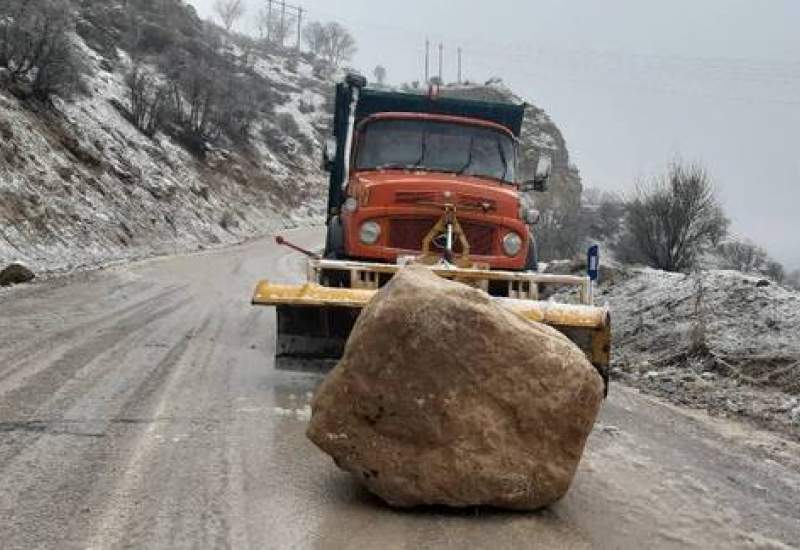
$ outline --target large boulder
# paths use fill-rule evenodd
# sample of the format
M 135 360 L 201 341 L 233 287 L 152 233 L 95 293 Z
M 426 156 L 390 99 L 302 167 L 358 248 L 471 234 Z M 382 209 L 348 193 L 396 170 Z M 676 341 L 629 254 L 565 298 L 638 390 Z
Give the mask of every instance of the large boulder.
M 0 271 L 0 286 L 8 286 L 14 284 L 19 284 L 31 281 L 35 278 L 35 274 L 29 269 L 22 264 L 12 263 Z
M 425 268 L 411 267 L 404 269 L 372 299 L 360 316 L 349 339 L 343 357 L 315 394 L 307 436 L 343 469 L 351 473 L 391 505 L 402 507 L 439 504 L 458 507 L 481 505 L 534 510 L 560 499 L 568 490 L 604 396 L 602 380 L 580 349 L 560 333 L 544 325 L 530 322 L 496 304 L 478 290 L 437 277 Z

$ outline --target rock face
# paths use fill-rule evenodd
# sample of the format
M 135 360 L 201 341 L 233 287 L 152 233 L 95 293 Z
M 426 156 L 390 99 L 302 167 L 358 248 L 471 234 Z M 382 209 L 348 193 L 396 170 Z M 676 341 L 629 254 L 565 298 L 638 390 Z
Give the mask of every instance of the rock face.
M 34 279 L 35 277 L 34 273 L 26 267 L 17 263 L 13 263 L 4 269 L 0 270 L 0 286 L 6 286 L 28 282 Z
M 352 332 L 342 359 L 322 384 L 314 398 L 307 436 L 343 469 L 355 475 L 371 490 L 390 504 L 401 507 L 440 504 L 457 507 L 481 505 L 534 510 L 560 499 L 568 490 L 603 398 L 603 381 L 579 349 L 562 334 L 544 325 L 531 323 L 493 303 L 484 293 L 437 277 L 424 268 L 412 267 L 402 270 L 364 309 Z

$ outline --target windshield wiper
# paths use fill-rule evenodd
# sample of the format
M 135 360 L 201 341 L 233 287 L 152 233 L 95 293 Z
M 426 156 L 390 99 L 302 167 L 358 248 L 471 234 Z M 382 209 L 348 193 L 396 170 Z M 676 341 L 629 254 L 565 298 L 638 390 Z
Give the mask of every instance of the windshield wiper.
M 409 165 L 409 168 L 414 167 L 420 167 L 424 160 L 426 155 L 427 145 L 427 133 L 425 129 L 423 129 L 422 137 L 421 150 L 421 154 L 417 161 L 413 165 Z
M 468 158 L 466 163 L 461 169 L 456 172 L 457 175 L 462 175 L 472 163 L 473 159 L 474 136 L 472 136 L 470 140 L 470 144 Z
M 503 163 L 504 169 L 502 180 L 507 182 L 508 167 L 508 163 L 501 144 L 500 140 L 498 138 L 497 143 L 498 151 L 500 155 L 501 159 Z

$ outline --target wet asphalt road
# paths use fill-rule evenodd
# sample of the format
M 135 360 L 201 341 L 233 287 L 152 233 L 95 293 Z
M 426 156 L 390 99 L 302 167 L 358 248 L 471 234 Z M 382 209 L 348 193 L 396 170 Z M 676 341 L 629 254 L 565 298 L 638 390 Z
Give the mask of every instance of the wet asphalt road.
M 393 511 L 362 490 L 305 439 L 304 430 L 317 377 L 275 371 L 272 367 L 274 316 L 269 310 L 252 308 L 248 302 L 256 280 L 265 276 L 282 281 L 299 280 L 302 259 L 265 239 L 227 250 L 157 260 L 37 283 L 0 293 L 0 548 L 442 548 L 782 548 L 800 544 L 800 449 L 775 436 L 666 405 L 614 385 L 569 496 L 548 510 L 533 514 L 475 510 L 452 512 L 441 510 Z M 301 231 L 292 236 L 309 247 L 320 242 L 320 231 Z

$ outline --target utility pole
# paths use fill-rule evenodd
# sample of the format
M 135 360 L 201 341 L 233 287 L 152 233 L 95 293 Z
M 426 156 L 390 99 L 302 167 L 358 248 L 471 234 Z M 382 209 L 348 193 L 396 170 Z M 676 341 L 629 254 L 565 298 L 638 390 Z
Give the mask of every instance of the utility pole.
M 457 51 L 458 53 L 458 84 L 460 85 L 462 82 L 462 49 L 460 46 Z
M 272 6 L 273 0 L 268 0 L 267 24 L 267 41 L 271 43 L 272 14 Z
M 429 67 L 430 42 L 428 38 L 426 38 L 425 43 L 425 83 L 426 85 L 430 82 Z
M 299 53 L 301 49 L 301 38 L 302 24 L 303 8 L 298 6 L 298 13 L 297 36 L 297 52 Z
M 444 84 L 443 79 L 443 50 L 444 48 L 443 43 L 439 42 L 439 65 L 438 69 L 439 69 L 438 73 L 439 83 L 440 86 Z
M 285 15 L 286 17 L 286 0 L 282 0 L 281 3 L 280 37 L 281 43 L 281 47 L 283 48 L 285 44 L 286 26 Z

